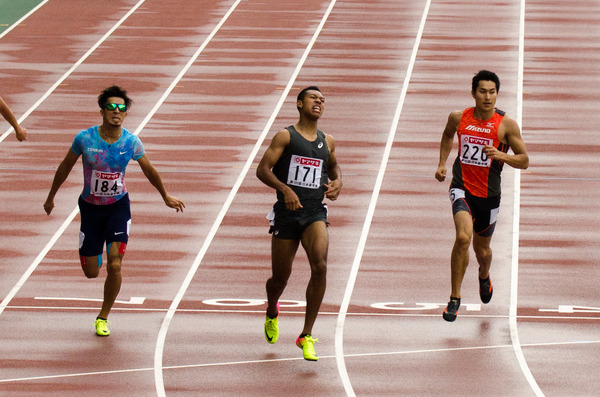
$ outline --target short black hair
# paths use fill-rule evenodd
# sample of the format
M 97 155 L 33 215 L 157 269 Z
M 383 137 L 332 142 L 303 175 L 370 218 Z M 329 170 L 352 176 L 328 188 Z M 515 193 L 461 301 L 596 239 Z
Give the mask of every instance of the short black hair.
M 302 101 L 306 95 L 308 91 L 312 91 L 312 90 L 321 92 L 321 90 L 316 86 L 309 86 L 300 91 L 300 92 L 297 97 L 298 102 L 299 101 Z
M 127 96 L 127 92 L 119 86 L 114 85 L 105 89 L 104 89 L 98 97 L 98 104 L 101 109 L 105 107 L 109 98 L 114 97 L 118 97 L 123 99 L 128 109 L 133 101 Z
M 480 81 L 491 81 L 495 83 L 496 87 L 496 91 L 499 92 L 500 88 L 500 81 L 498 76 L 493 72 L 486 70 L 481 70 L 472 78 L 472 91 L 475 92 L 478 86 Z
M 321 90 L 316 86 L 309 86 L 300 91 L 297 97 L 297 101 L 303 101 L 308 91 L 317 91 L 321 92 Z M 300 109 L 297 105 L 297 108 L 300 112 Z

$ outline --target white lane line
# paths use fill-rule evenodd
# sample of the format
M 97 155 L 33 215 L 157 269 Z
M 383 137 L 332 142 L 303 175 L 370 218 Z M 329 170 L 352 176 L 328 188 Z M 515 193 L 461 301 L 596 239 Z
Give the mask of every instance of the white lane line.
M 9 27 L 1 33 L 0 34 L 0 39 L 2 38 L 26 19 L 40 8 L 50 0 L 44 0 L 22 17 Z
M 68 301 L 89 302 L 103 302 L 103 299 L 91 298 L 64 297 L 34 297 L 35 300 L 41 300 L 64 301 Z M 115 300 L 115 303 L 119 304 L 142 305 L 146 298 L 144 297 L 130 297 L 129 301 L 119 300 Z
M 505 345 L 479 346 L 417 350 L 401 351 L 360 353 L 349 354 L 345 357 L 355 358 L 360 357 L 375 357 L 399 355 L 406 355 L 440 353 L 483 350 L 502 349 L 509 349 L 513 346 L 509 344 Z M 153 368 L 138 368 L 136 369 L 127 369 L 87 372 L 66 374 L 48 375 L 16 378 L 4 379 L 0 379 L 0 383 L 22 382 L 52 379 L 57 379 L 88 376 L 140 372 L 148 372 L 153 370 Z M 197 368 L 220 367 L 242 365 L 260 364 L 276 362 L 283 362 L 300 361 L 304 358 L 297 357 L 289 357 L 269 359 L 247 360 L 224 362 L 193 364 L 167 366 L 162 369 L 167 370 L 172 370 Z M 547 347 L 560 346 L 600 344 L 600 341 L 569 341 L 565 342 L 554 342 L 527 344 L 526 347 Z M 333 359 L 335 355 L 327 355 L 325 356 L 320 356 L 320 360 Z
M 155 385 L 159 397 L 166 396 L 162 372 L 163 370 L 162 361 L 165 341 L 170 323 L 180 303 L 204 257 L 217 231 L 240 187 L 274 122 L 289 93 L 311 50 L 336 2 L 336 0 L 332 0 L 321 21 L 311 39 L 279 99 L 277 104 L 260 135 L 255 145 L 222 207 L 209 232 L 187 275 L 182 284 L 179 291 L 172 302 L 160 328 L 157 340 L 154 359 Z M 234 6 L 240 2 L 238 1 Z
M 432 0 L 428 0 L 425 5 L 417 35 L 415 41 L 396 110 L 389 133 L 385 149 L 383 155 L 367 213 L 354 259 L 336 324 L 335 337 L 335 344 L 336 360 L 339 372 L 345 391 L 348 396 L 355 396 L 347 371 L 344 358 L 343 345 L 343 335 L 345 319 L 354 287 L 366 243 L 378 198 L 398 125 L 415 62 L 430 6 Z
M 517 323 L 518 295 L 519 250 L 520 210 L 520 193 L 521 175 L 519 169 L 515 169 L 514 180 L 513 214 L 511 280 L 510 304 L 509 315 L 509 326 L 512 345 L 519 365 L 527 381 L 534 392 L 539 397 L 545 396 L 535 379 L 529 368 L 523 353 L 518 332 Z M 521 0 L 520 7 L 518 72 L 517 83 L 517 111 L 516 120 L 519 126 L 522 126 L 523 92 L 524 52 L 525 22 L 525 0 Z
M 126 14 L 103 36 L 66 72 L 48 89 L 44 95 L 17 120 L 20 125 L 34 110 L 35 110 L 53 93 L 55 89 L 77 69 L 100 45 L 135 12 L 146 0 L 141 0 Z M 5 133 L 0 136 L 0 143 L 13 131 L 12 125 Z

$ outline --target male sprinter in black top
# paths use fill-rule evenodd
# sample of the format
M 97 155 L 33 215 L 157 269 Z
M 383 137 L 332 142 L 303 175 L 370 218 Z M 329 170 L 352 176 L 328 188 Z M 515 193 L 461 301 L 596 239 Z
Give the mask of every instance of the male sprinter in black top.
M 272 247 L 272 276 L 266 283 L 268 302 L 265 325 L 265 337 L 269 343 L 275 343 L 279 337 L 278 322 L 279 308 L 278 301 L 284 290 L 291 273 L 294 258 L 300 243 L 306 251 L 311 269 L 311 277 L 306 290 L 307 303 L 304 327 L 295 344 L 303 350 L 304 359 L 312 361 L 319 360 L 313 347 L 317 339 L 312 337 L 312 328 L 317 316 L 326 288 L 327 257 L 329 241 L 327 226 L 327 206 L 321 202 L 326 197 L 331 200 L 336 200 L 342 187 L 341 171 L 336 159 L 334 138 L 317 129 L 318 121 L 324 110 L 325 100 L 318 87 L 310 86 L 301 91 L 297 98 L 297 106 L 299 113 L 299 120 L 296 124 L 278 132 L 261 159 L 256 172 L 258 178 L 267 185 L 277 190 L 277 201 L 268 217 L 271 221 Z

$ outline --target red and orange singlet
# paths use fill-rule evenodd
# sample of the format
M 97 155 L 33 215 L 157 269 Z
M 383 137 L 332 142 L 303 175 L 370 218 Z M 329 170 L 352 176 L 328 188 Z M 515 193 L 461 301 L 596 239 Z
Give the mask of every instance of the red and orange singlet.
M 504 162 L 490 159 L 484 154 L 483 150 L 486 145 L 490 145 L 505 153 L 508 151 L 509 146 L 499 141 L 498 134 L 499 126 L 505 114 L 502 110 L 495 109 L 494 115 L 489 120 L 479 120 L 474 117 L 475 107 L 464 109 L 457 131 L 459 146 L 459 152 L 453 166 L 453 174 L 452 187 L 462 189 L 477 197 L 492 197 L 499 196 L 501 192 L 501 180 L 500 176 Z

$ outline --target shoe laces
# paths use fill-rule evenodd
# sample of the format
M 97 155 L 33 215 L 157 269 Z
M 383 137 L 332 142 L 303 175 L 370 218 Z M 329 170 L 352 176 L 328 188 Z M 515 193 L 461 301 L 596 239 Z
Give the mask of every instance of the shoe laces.
M 320 343 L 318 339 L 319 338 L 313 338 L 310 336 L 306 336 L 302 339 L 304 339 L 304 343 L 310 348 L 314 348 L 313 347 L 315 343 Z
M 276 329 L 277 325 L 277 318 L 273 319 L 267 317 L 267 321 L 266 319 L 265 327 L 270 331 L 274 331 Z
M 96 320 L 94 324 L 94 325 L 98 326 L 100 324 L 104 324 L 106 326 L 110 325 L 110 321 L 109 320 L 97 319 Z

